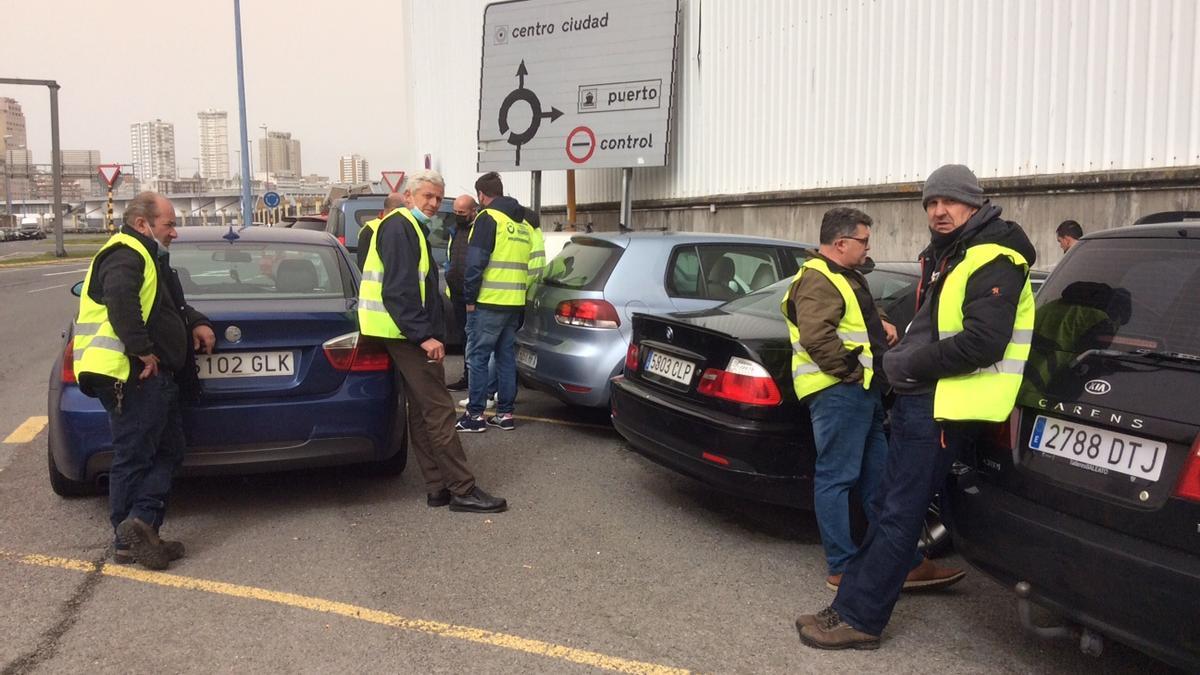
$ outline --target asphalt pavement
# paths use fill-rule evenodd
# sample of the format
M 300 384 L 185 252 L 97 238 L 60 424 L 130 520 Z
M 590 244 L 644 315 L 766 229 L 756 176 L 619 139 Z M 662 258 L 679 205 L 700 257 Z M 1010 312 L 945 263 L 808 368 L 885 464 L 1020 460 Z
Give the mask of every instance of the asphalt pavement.
M 232 671 L 347 672 L 771 672 L 1163 672 L 1163 665 L 1110 641 L 1100 659 L 1082 655 L 1072 642 L 1042 642 L 1022 633 L 1011 594 L 976 571 L 947 592 L 902 597 L 878 652 L 818 652 L 800 645 L 792 622 L 797 614 L 820 609 L 830 602 L 816 527 L 811 514 L 729 498 L 640 458 L 610 427 L 604 411 L 573 411 L 537 392 L 520 391 L 517 430 L 468 435 L 463 439 L 481 487 L 511 500 L 510 512 L 492 515 L 461 514 L 426 507 L 415 461 L 399 478 L 381 478 L 353 468 L 245 477 L 181 479 L 176 484 L 164 535 L 185 541 L 189 554 L 163 574 L 105 562 L 111 536 L 104 497 L 63 499 L 51 493 L 46 474 L 46 441 L 35 420 L 45 415 L 47 378 L 65 325 L 76 309 L 68 286 L 81 279 L 83 263 L 0 270 L 0 439 L 0 510 L 0 672 L 199 672 Z M 461 373 L 461 357 L 450 357 L 446 369 L 451 380 Z

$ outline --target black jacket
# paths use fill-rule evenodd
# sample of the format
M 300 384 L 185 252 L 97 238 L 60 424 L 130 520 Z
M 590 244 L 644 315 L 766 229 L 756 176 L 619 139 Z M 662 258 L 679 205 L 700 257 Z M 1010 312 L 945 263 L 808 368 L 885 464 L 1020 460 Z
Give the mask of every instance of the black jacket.
M 446 274 L 446 281 L 452 297 L 460 300 L 464 294 L 465 273 L 467 265 L 468 251 L 472 230 L 471 224 L 455 224 L 455 232 L 450 244 L 449 257 L 449 264 Z
M 918 310 L 902 341 L 884 356 L 884 365 L 889 381 L 898 393 L 912 394 L 932 392 L 938 379 L 967 374 L 1001 360 L 1012 335 L 1019 298 L 1029 272 L 1001 256 L 977 270 L 968 281 L 964 306 L 963 331 L 944 340 L 939 336 L 935 321 L 944 279 L 962 259 L 970 246 L 987 243 L 1000 244 L 1020 252 L 1031 268 L 1037 259 L 1035 249 L 1019 225 L 1000 218 L 1001 208 L 986 201 L 982 208 L 965 223 L 955 241 L 940 249 L 930 246 L 920 256 L 922 278 L 917 297 Z
M 359 232 L 356 250 L 356 260 L 359 270 L 362 271 L 365 266 L 366 259 L 368 255 L 373 235 L 372 229 L 363 225 Z
M 524 312 L 524 307 L 482 304 L 476 302 L 481 289 L 483 273 L 488 264 L 495 245 L 496 222 L 490 215 L 481 210 L 473 223 L 470 237 L 464 281 L 464 289 L 463 296 L 466 304 L 494 310 Z M 518 223 L 527 219 L 527 210 L 511 197 L 503 196 L 493 200 L 486 208 L 500 211 Z
M 140 372 L 142 365 L 137 356 L 156 355 L 163 370 L 177 375 L 194 376 L 191 330 L 200 325 L 211 325 L 205 316 L 187 304 L 177 273 L 169 264 L 169 253 L 159 257 L 157 241 L 123 225 L 121 232 L 139 240 L 156 261 L 158 285 L 155 301 L 147 320 L 143 322 L 139 293 L 143 280 L 144 263 L 140 253 L 126 246 L 115 246 L 101 253 L 93 263 L 93 280 L 89 289 L 89 296 L 93 301 L 105 305 L 114 331 L 124 344 L 131 361 L 131 377 Z M 113 378 L 89 373 L 81 377 L 80 389 L 90 395 L 97 387 L 111 386 Z
M 442 302 L 439 296 L 439 272 L 428 243 L 429 230 L 422 225 L 430 266 L 425 281 L 426 292 L 425 301 L 421 301 L 418 272 L 420 240 L 405 215 L 394 212 L 381 222 L 376 232 L 378 250 L 385 269 L 382 289 L 383 303 L 390 316 L 407 339 L 418 345 L 429 338 L 444 339 L 445 327 Z

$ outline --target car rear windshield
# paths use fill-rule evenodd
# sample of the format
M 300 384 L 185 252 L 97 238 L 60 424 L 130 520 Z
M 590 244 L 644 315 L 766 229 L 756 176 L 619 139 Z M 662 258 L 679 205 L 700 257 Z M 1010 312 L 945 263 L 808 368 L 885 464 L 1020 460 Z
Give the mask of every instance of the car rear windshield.
M 1056 350 L 1080 353 L 1089 349 L 1116 349 L 1124 351 L 1143 349 L 1200 354 L 1200 241 L 1184 239 L 1102 239 L 1084 242 L 1058 266 L 1038 294 L 1034 345 L 1053 346 Z
M 546 285 L 582 290 L 601 290 L 623 252 L 622 248 L 612 243 L 596 239 L 574 239 L 548 264 L 542 280 Z
M 185 295 L 190 299 L 253 299 L 340 298 L 346 295 L 341 266 L 341 258 L 334 247 L 279 242 L 230 244 L 222 243 L 175 243 L 171 249 L 171 262 L 178 272 Z

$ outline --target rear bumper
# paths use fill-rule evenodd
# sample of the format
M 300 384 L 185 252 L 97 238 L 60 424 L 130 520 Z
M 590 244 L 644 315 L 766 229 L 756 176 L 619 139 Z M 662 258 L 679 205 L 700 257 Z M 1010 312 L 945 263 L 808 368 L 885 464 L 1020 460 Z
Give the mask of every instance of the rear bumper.
M 998 488 L 970 473 L 957 478 L 951 490 L 954 541 L 957 549 L 973 565 L 1010 588 L 1024 580 L 1033 588 L 1029 599 L 1065 617 L 1172 664 L 1190 670 L 1200 670 L 1200 626 L 1196 621 L 1196 598 L 1200 597 L 1200 559 L 1180 551 L 1130 536 L 1048 508 Z
M 711 413 L 690 410 L 634 382 L 621 378 L 612 381 L 612 419 L 614 426 L 636 452 L 664 466 L 732 495 L 748 499 L 812 510 L 812 472 L 795 471 L 783 474 L 764 467 L 790 464 L 796 467 L 811 466 L 811 455 L 806 462 L 800 456 L 804 451 L 797 439 L 805 437 L 791 425 L 757 422 Z M 720 464 L 704 458 L 704 452 L 723 457 L 729 464 Z
M 594 329 L 578 329 L 587 332 L 586 339 L 574 339 L 555 344 L 542 340 L 532 339 L 526 334 L 518 333 L 516 346 L 537 354 L 537 367 L 531 368 L 518 362 L 517 369 L 522 381 L 532 388 L 543 391 L 568 404 L 589 407 L 605 407 L 609 406 L 610 390 L 609 381 L 619 370 L 624 361 L 627 343 L 618 330 Z M 585 391 L 572 391 L 570 387 L 587 389 Z

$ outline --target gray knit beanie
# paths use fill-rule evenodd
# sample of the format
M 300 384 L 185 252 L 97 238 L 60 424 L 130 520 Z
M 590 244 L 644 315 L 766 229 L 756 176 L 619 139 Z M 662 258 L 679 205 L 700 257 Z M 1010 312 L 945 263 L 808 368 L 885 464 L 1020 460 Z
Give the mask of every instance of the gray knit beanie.
M 948 198 L 976 208 L 982 207 L 984 200 L 983 191 L 975 174 L 966 165 L 956 164 L 948 164 L 940 167 L 932 172 L 923 185 L 922 198 L 922 204 L 924 208 L 932 198 L 939 197 Z

